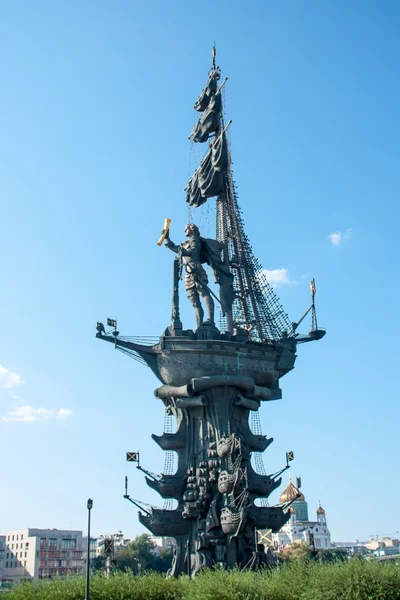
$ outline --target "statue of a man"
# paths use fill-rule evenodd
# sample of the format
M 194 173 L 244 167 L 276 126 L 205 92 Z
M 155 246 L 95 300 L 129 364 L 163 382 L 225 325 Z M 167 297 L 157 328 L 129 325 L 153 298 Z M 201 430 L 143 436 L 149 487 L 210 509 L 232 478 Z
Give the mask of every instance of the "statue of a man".
M 214 302 L 208 286 L 208 279 L 207 274 L 202 264 L 202 239 L 198 227 L 192 223 L 185 226 L 185 234 L 189 240 L 179 245 L 175 245 L 169 238 L 169 233 L 167 234 L 165 243 L 166 247 L 176 253 L 180 253 L 185 269 L 185 285 L 188 297 L 194 307 L 197 327 L 203 323 L 204 313 L 200 299 L 200 295 L 204 302 L 207 312 L 207 318 L 206 323 L 214 324 Z

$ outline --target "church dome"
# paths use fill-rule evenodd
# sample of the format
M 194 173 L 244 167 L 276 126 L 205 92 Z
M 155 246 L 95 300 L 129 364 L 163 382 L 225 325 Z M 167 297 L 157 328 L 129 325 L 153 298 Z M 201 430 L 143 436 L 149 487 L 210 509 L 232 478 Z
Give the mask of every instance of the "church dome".
M 325 511 L 320 505 L 317 510 L 317 515 L 325 515 Z
M 301 501 L 305 501 L 305 498 L 303 494 L 295 487 L 291 481 L 290 481 L 288 485 L 281 495 L 280 496 L 280 503 L 287 502 L 294 500 Z M 296 498 L 296 497 L 299 493 L 301 495 L 300 496 Z

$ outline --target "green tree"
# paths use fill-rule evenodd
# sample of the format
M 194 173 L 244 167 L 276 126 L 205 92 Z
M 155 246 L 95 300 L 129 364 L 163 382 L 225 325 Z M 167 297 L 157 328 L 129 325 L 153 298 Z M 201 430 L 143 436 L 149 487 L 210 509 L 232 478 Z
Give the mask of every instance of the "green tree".
M 288 563 L 296 561 L 313 561 L 326 563 L 343 562 L 349 558 L 345 550 L 332 548 L 333 549 L 320 549 L 316 550 L 309 546 L 303 542 L 295 542 L 286 548 L 281 552 L 277 553 L 278 560 L 282 563 Z
M 165 547 L 160 550 L 159 554 L 156 558 L 154 569 L 159 572 L 165 573 L 171 568 L 173 555 L 172 549 L 169 547 Z
M 318 550 L 315 558 L 321 562 L 333 563 L 336 562 L 343 562 L 348 560 L 348 555 L 346 551 L 342 549 L 338 548 L 334 548 L 330 549 L 324 549 Z
M 105 567 L 106 557 L 106 556 L 103 551 L 102 553 L 101 553 L 93 559 L 91 559 L 91 566 L 93 570 L 98 571 L 103 571 Z
M 295 542 L 285 548 L 282 552 L 277 553 L 278 558 L 280 561 L 285 563 L 295 561 L 303 561 L 312 559 L 313 551 L 306 543 L 302 542 Z
M 147 534 L 142 534 L 129 543 L 127 547 L 121 550 L 116 554 L 115 561 L 117 566 L 124 571 L 130 569 L 135 573 L 148 570 L 155 569 L 156 557 L 154 553 L 154 545 Z

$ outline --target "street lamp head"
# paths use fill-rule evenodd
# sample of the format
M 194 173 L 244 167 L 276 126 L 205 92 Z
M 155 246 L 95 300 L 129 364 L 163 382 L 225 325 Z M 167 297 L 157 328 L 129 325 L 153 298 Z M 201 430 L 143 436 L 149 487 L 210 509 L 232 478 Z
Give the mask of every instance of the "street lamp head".
M 93 506 L 93 499 L 89 498 L 87 502 L 87 506 L 88 510 L 91 510 Z

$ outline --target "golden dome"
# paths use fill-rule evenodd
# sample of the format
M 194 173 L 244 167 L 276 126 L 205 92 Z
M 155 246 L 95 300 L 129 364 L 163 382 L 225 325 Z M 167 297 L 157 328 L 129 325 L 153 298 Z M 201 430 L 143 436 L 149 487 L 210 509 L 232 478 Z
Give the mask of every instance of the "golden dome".
M 325 515 L 325 511 L 320 505 L 317 510 L 317 515 Z
M 304 495 L 300 492 L 298 488 L 295 487 L 291 481 L 289 481 L 289 484 L 280 496 L 280 503 L 287 502 L 294 500 L 301 501 L 305 501 L 305 499 Z M 297 498 L 295 497 L 299 494 L 301 494 Z

